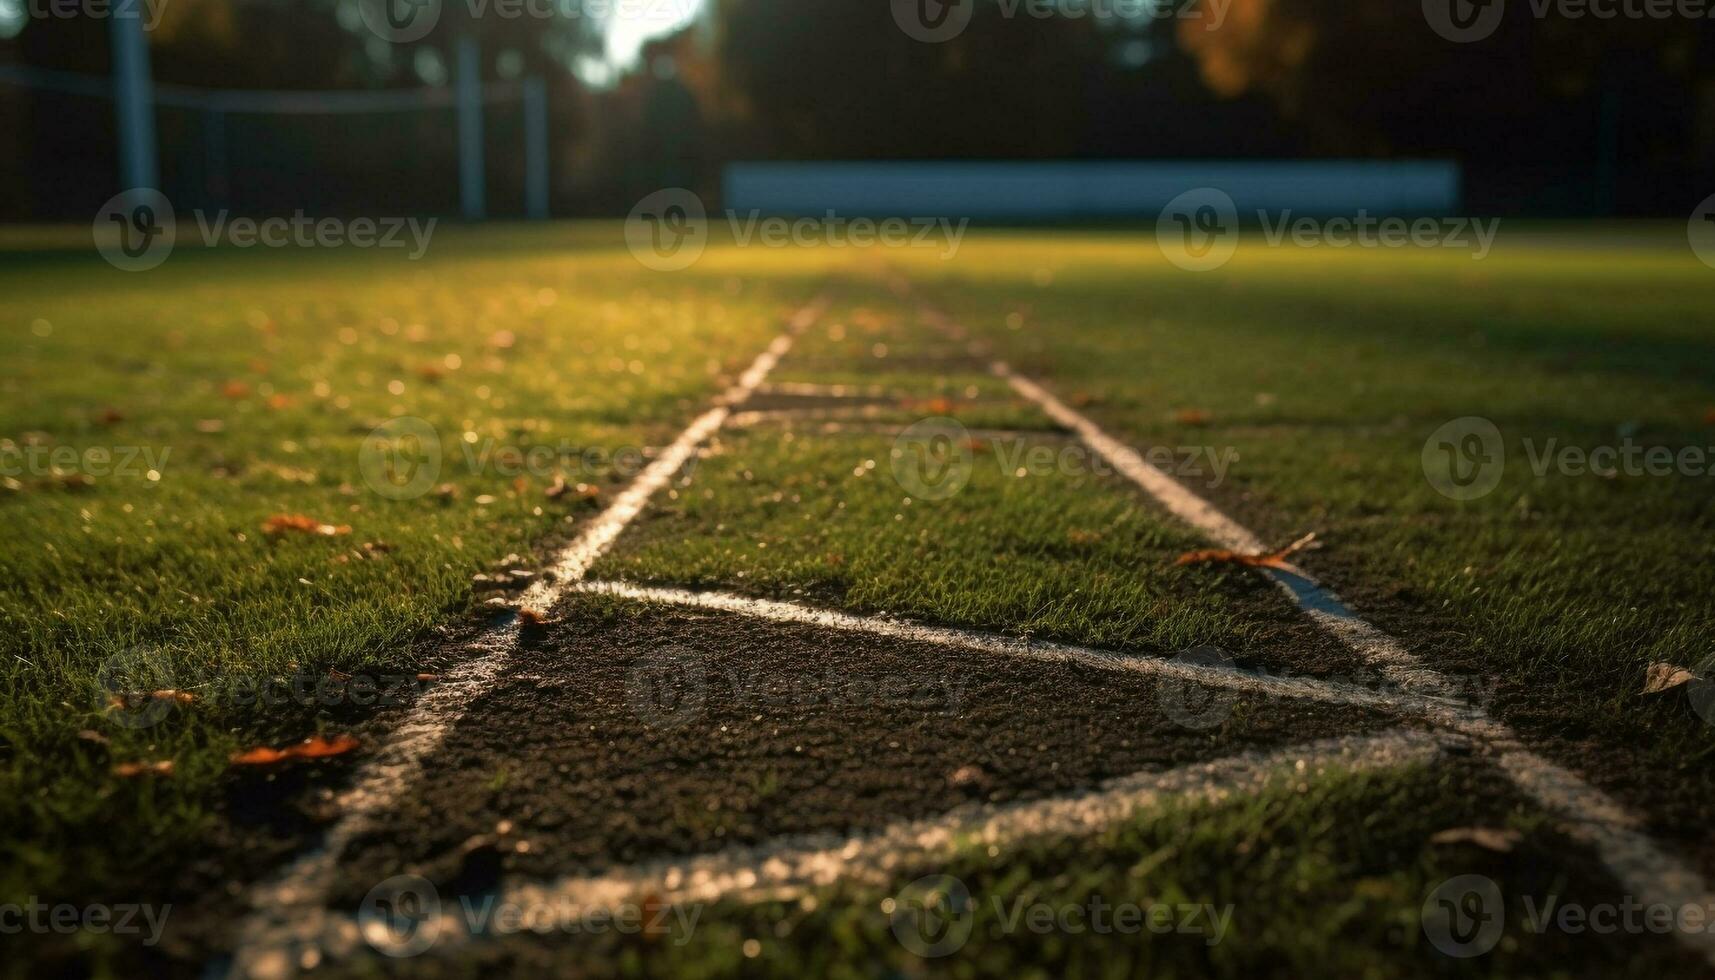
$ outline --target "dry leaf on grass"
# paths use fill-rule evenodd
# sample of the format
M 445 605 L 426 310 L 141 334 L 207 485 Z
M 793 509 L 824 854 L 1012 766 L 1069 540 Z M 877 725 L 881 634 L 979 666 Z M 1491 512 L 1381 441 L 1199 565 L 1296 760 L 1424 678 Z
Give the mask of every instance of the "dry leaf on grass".
M 287 760 L 324 758 L 343 754 L 358 748 L 361 743 L 355 738 L 344 734 L 328 739 L 318 736 L 309 738 L 300 743 L 281 749 L 275 749 L 264 746 L 233 754 L 230 761 L 235 765 L 268 765 Z
M 1485 827 L 1464 827 L 1444 830 L 1432 835 L 1429 842 L 1436 845 L 1459 844 L 1470 844 L 1498 853 L 1510 853 L 1521 839 L 1521 835 L 1517 830 Z
M 235 380 L 226 382 L 222 387 L 221 392 L 224 397 L 235 400 L 247 397 L 250 391 L 249 387 L 245 382 Z
M 108 710 L 130 710 L 150 701 L 169 701 L 181 705 L 188 705 L 196 701 L 196 696 L 191 692 L 172 689 L 165 689 L 149 692 L 140 692 L 115 694 L 109 699 Z
M 1664 693 L 1701 679 L 1697 674 L 1675 665 L 1663 662 L 1657 662 L 1650 665 L 1647 672 L 1645 685 L 1642 693 L 1646 695 Z
M 1208 563 L 1226 563 L 1252 567 L 1266 567 L 1290 570 L 1289 559 L 1298 552 L 1316 546 L 1316 534 L 1312 531 L 1279 551 L 1263 554 L 1248 554 L 1222 549 L 1214 549 L 1190 552 L 1180 555 L 1174 564 L 1181 566 Z
M 282 535 L 288 533 L 301 533 L 325 536 L 338 536 L 350 534 L 352 530 L 351 526 L 326 524 L 302 514 L 275 514 L 267 518 L 262 525 L 263 531 L 270 535 Z
M 433 673 L 417 673 L 416 680 L 421 683 L 431 683 L 438 682 L 441 677 L 437 674 Z
M 155 775 L 168 776 L 174 772 L 174 760 L 161 760 L 152 762 L 132 762 L 115 765 L 112 771 L 114 775 L 123 778 L 132 778 L 143 775 Z
M 1172 420 L 1178 424 L 1190 426 L 1203 426 L 1209 424 L 1212 420 L 1212 414 L 1205 410 L 1193 408 L 1187 408 L 1175 411 L 1172 416 Z

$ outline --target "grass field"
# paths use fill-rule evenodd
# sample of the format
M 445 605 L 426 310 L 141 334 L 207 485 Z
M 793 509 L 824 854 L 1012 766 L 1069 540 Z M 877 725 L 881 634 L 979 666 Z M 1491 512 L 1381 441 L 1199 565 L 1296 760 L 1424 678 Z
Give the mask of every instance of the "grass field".
M 0 903 L 167 901 L 183 910 L 157 951 L 168 968 L 193 973 L 232 945 L 235 900 L 339 818 L 333 794 L 459 662 L 458 644 L 613 501 L 815 296 L 828 302 L 767 379 L 596 561 L 590 579 L 725 593 L 1163 659 L 1206 648 L 1261 673 L 1373 684 L 1374 672 L 1246 567 L 1175 563 L 1206 544 L 991 371 L 994 357 L 1033 379 L 1274 545 L 1316 532 L 1322 547 L 1293 558 L 1538 750 L 1641 814 L 1643 829 L 1707 876 L 1715 867 L 1705 816 L 1714 804 L 1715 701 L 1703 682 L 1644 696 L 1650 664 L 1706 667 L 1715 630 L 1711 466 L 1563 466 L 1560 450 L 1687 450 L 1715 446 L 1715 340 L 1706 317 L 1711 277 L 1671 227 L 1506 227 L 1486 260 L 1429 251 L 1272 248 L 1252 239 L 1219 271 L 1191 274 L 1165 263 L 1149 235 L 1116 231 L 973 231 L 951 261 L 932 250 L 773 249 L 717 243 L 689 270 L 661 274 L 637 263 L 614 224 L 443 230 L 422 262 L 369 252 L 180 251 L 159 271 L 125 275 L 53 231 L 1 241 L 0 321 L 14 338 L 0 370 L 0 438 L 11 539 L 0 555 L 5 705 L 0 720 Z M 751 900 L 722 895 L 685 945 L 603 936 L 579 947 L 593 972 L 934 973 L 1439 976 L 1456 966 L 1495 976 L 1604 975 L 1631 961 L 1685 974 L 1700 963 L 1663 936 L 1532 935 L 1515 929 L 1484 959 L 1446 959 L 1418 927 L 1425 894 L 1451 875 L 1485 873 L 1505 892 L 1599 903 L 1631 892 L 1549 815 L 1480 765 L 1332 775 L 1221 803 L 1170 803 L 1114 825 L 1094 843 L 1048 839 L 994 852 L 967 846 L 937 866 L 980 897 L 976 938 L 949 959 L 917 957 L 878 914 L 916 874 Z M 578 659 L 672 611 L 571 594 L 538 648 L 452 727 L 445 765 L 400 807 L 418 829 L 368 829 L 334 898 L 352 908 L 381 876 L 422 873 L 449 894 L 803 833 L 876 830 L 865 801 L 928 766 L 936 788 L 887 812 L 924 820 L 945 809 L 940 766 L 979 803 L 1031 802 L 1141 770 L 1165 770 L 1314 727 L 1299 701 L 1244 702 L 1208 727 L 1186 724 L 1143 688 L 1126 723 L 1072 735 L 1055 728 L 1056 698 L 1099 673 L 990 678 L 983 703 L 1012 707 L 972 735 L 972 703 L 926 709 L 866 701 L 850 715 L 721 688 L 665 756 L 661 723 L 625 713 L 626 681 Z M 1127 934 L 1097 941 L 995 928 L 989 916 L 1015 898 L 1061 907 L 1088 897 L 1234 907 L 1229 940 Z M 1499 430 L 1506 461 L 1491 492 L 1452 500 L 1425 473 L 1443 424 L 1474 416 Z M 470 973 L 571 963 L 565 943 L 517 937 L 400 960 L 356 957 L 339 971 Z M 642 814 L 659 804 L 682 835 L 658 840 L 624 819 L 590 825 L 587 854 L 506 851 L 479 875 L 461 841 L 549 840 L 569 813 Z M 42 938 L 14 965 L 117 967 L 136 944 L 88 932 Z M 716 619 L 672 627 L 724 654 L 749 649 L 787 675 L 803 637 L 757 637 Z M 921 481 L 908 432 L 928 419 L 956 419 L 957 490 Z M 359 734 L 362 750 L 324 761 L 252 770 L 230 756 L 315 735 Z M 558 697 L 584 744 L 503 725 Z M 1432 843 L 1437 832 L 1479 824 L 1517 833 L 1499 850 Z M 797 689 L 862 672 L 866 646 L 846 644 Z M 374 431 L 414 418 L 411 460 L 376 452 Z M 887 677 L 913 676 L 911 653 L 872 651 Z M 422 457 L 439 457 L 432 478 L 398 489 Z M 265 529 L 277 514 L 309 517 L 310 529 Z M 122 775 L 119 766 L 165 762 L 172 772 Z M 822 768 L 792 768 L 807 743 Z

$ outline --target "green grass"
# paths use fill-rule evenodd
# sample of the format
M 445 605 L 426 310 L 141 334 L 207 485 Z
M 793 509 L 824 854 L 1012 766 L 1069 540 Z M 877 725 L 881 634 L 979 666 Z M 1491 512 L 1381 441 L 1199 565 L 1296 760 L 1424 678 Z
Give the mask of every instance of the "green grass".
M 10 693 L 0 720 L 0 898 L 93 896 L 184 863 L 220 805 L 230 752 L 331 722 L 320 705 L 248 703 L 239 686 L 266 677 L 324 679 L 331 667 L 350 674 L 416 674 L 412 638 L 461 610 L 472 595 L 471 576 L 510 554 L 562 536 L 600 502 L 544 496 L 551 472 L 514 473 L 483 455 L 493 446 L 571 447 L 571 456 L 548 467 L 610 492 L 631 474 L 614 472 L 613 453 L 663 444 L 777 333 L 786 316 L 822 286 L 819 269 L 761 253 L 738 281 L 714 254 L 707 273 L 664 278 L 645 271 L 601 228 L 449 232 L 422 263 L 377 253 L 181 252 L 151 274 L 122 274 L 85 252 L 25 252 L 9 258 L 0 289 L 0 321 L 12 336 L 0 377 L 0 448 L 147 448 L 158 471 L 74 477 L 23 465 L 0 492 L 10 535 L 0 554 L 1 681 Z M 399 501 L 375 493 L 365 481 L 359 447 L 373 427 L 396 415 L 422 417 L 437 429 L 443 460 L 435 492 Z M 189 689 L 201 699 L 139 725 L 108 709 L 111 687 Z M 302 514 L 352 531 L 339 537 L 263 533 L 272 514 Z M 116 762 L 174 760 L 172 778 L 115 779 Z
M 1677 228 L 1652 229 L 1627 246 L 1610 247 L 1603 231 L 1576 235 L 1504 229 L 1494 253 L 1483 262 L 1435 252 L 1271 249 L 1252 241 L 1219 271 L 1195 275 L 1172 268 L 1125 236 L 997 236 L 973 242 L 953 265 L 917 263 L 904 268 L 969 328 L 1136 446 L 1193 441 L 1235 449 L 1241 459 L 1211 496 L 1269 540 L 1283 543 L 1314 529 L 1328 545 L 1304 561 L 1433 664 L 1499 679 L 1502 707 L 1555 733 L 1647 748 L 1652 764 L 1710 792 L 1707 767 L 1694 764 L 1715 747 L 1715 720 L 1698 717 L 1684 697 L 1641 698 L 1645 667 L 1658 660 L 1695 668 L 1713 655 L 1715 477 L 1699 474 L 1594 476 L 1533 472 L 1531 453 L 1549 446 L 1715 447 L 1715 339 L 1705 309 L 1715 273 L 1694 259 Z M 1505 439 L 1507 467 L 1496 491 L 1462 503 L 1440 495 L 1423 475 L 1423 445 L 1441 424 L 1466 415 L 1493 419 Z M 1186 408 L 1207 412 L 1211 423 L 1193 429 L 1173 421 Z
M 1532 931 L 1528 914 L 1549 899 L 1587 906 L 1621 901 L 1612 880 L 1574 856 L 1577 850 L 1502 788 L 1468 770 L 1441 768 L 1282 778 L 1257 795 L 1215 805 L 1170 800 L 1085 840 L 1033 840 L 1001 848 L 970 840 L 939 866 L 903 868 L 889 885 L 848 884 L 782 900 L 726 901 L 682 909 L 666 934 L 648 939 L 605 932 L 578 935 L 581 965 L 593 976 L 758 976 L 1133 977 L 1583 977 L 1694 974 L 1700 963 L 1661 936 Z M 1476 959 L 1454 959 L 1433 947 L 1418 923 L 1425 900 L 1442 882 L 1469 873 L 1494 880 L 1505 903 L 1505 927 L 1494 950 Z M 499 968 L 548 968 L 566 936 L 475 943 L 449 955 L 353 964 L 340 975 L 474 977 Z M 970 896 L 968 939 L 940 957 L 924 957 L 897 937 L 920 935 L 902 903 L 919 900 L 952 877 Z M 1430 842 L 1439 830 L 1472 824 L 1514 830 L 1520 839 L 1508 854 Z M 1174 931 L 1113 927 L 1115 906 L 1173 907 Z M 1067 914 L 1068 930 L 1046 922 L 1032 908 L 1087 917 L 1093 895 L 1106 904 L 1110 932 L 1074 931 L 1092 920 Z M 1182 905 L 1210 909 L 1188 920 Z
M 1715 736 L 1681 696 L 1640 697 L 1646 664 L 1704 662 L 1715 627 L 1711 478 L 1533 475 L 1524 443 L 1715 445 L 1715 346 L 1706 311 L 1713 274 L 1661 229 L 1661 248 L 1611 243 L 1600 230 L 1502 236 L 1487 260 L 1430 253 L 1243 248 L 1223 270 L 1191 275 L 1162 262 L 1148 236 L 1117 232 L 973 233 L 956 258 L 715 247 L 690 271 L 663 276 L 635 263 L 612 225 L 443 230 L 421 263 L 380 252 L 181 251 L 156 272 L 128 275 L 46 232 L 0 240 L 0 324 L 11 340 L 0 374 L 0 450 L 147 449 L 155 463 L 126 476 L 20 471 L 0 488 L 10 534 L 1 558 L 0 899 L 94 900 L 140 886 L 171 892 L 224 816 L 232 750 L 362 721 L 349 707 L 242 704 L 227 693 L 234 678 L 416 673 L 425 631 L 459 617 L 478 596 L 470 578 L 515 553 L 528 566 L 600 502 L 543 496 L 548 474 L 514 475 L 468 457 L 496 446 L 648 447 L 667 441 L 776 335 L 785 316 L 832 279 L 838 303 L 777 370 L 773 381 L 880 385 L 898 399 L 842 432 L 774 420 L 731 432 L 624 537 L 596 574 L 727 589 L 1156 653 L 1212 642 L 1261 663 L 1313 666 L 1329 654 L 1279 598 L 1247 572 L 1173 567 L 1174 555 L 1202 544 L 1108 474 L 1008 467 L 1011 452 L 1065 446 L 1037 413 L 884 287 L 882 258 L 1001 354 L 1135 446 L 1197 446 L 1238 455 L 1221 482 L 1186 481 L 1273 542 L 1315 529 L 1328 544 L 1304 562 L 1433 665 L 1492 680 L 1500 714 L 1569 751 L 1588 744 L 1597 782 L 1625 784 L 1667 829 L 1715 795 L 1707 764 Z M 933 415 L 1033 435 L 978 435 L 968 486 L 949 500 L 916 499 L 894 476 L 892 427 Z M 1495 493 L 1464 503 L 1437 494 L 1420 466 L 1424 442 L 1443 421 L 1470 414 L 1494 419 L 1506 438 L 1508 470 Z M 1370 811 L 1355 788 L 1212 818 L 1211 827 L 1305 855 L 1311 866 L 1254 868 L 1286 882 L 1329 855 L 1304 830 Z M 435 492 L 395 501 L 368 488 L 360 450 L 374 426 L 398 415 L 428 420 L 444 454 Z M 1399 937 L 1367 933 L 1342 953 L 1339 930 L 1304 922 L 1284 884 L 1240 884 L 1310 938 L 1295 948 L 1364 974 Z M 103 666 L 142 658 L 148 679 L 201 695 L 144 727 L 109 709 Z M 1132 861 L 1179 841 L 1186 893 L 1228 887 L 1205 874 L 1214 844 L 1135 832 Z M 1244 972 L 1239 953 L 1131 952 L 1130 966 Z M 345 536 L 265 535 L 262 522 L 281 512 L 352 527 Z M 1388 922 L 1436 868 L 1412 866 L 1384 876 Z M 836 952 L 869 928 L 834 911 L 808 929 Z M 1018 972 L 1069 966 L 998 943 L 982 962 Z M 567 477 L 612 492 L 629 474 L 566 463 Z M 171 759 L 172 777 L 116 778 L 115 763 Z M 968 872 L 1009 895 L 1008 870 L 975 862 Z M 821 953 L 795 941 L 783 964 L 814 969 Z M 1423 790 L 1416 809 L 1447 808 L 1458 794 Z M 1349 880 L 1310 876 L 1311 894 L 1336 894 Z M 1078 867 L 1098 880 L 1121 863 Z

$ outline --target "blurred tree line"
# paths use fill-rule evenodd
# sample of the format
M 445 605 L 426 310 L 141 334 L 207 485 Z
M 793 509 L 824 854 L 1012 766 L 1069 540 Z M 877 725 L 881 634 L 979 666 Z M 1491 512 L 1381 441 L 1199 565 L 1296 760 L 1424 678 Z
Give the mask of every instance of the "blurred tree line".
M 1498 213 L 1683 213 L 1715 187 L 1715 36 L 1708 19 L 1572 19 L 1513 0 L 1493 37 L 1463 45 L 1442 39 L 1426 23 L 1422 0 L 1192 0 L 1189 17 L 1026 17 L 1015 0 L 976 0 L 968 28 L 944 44 L 917 43 L 900 30 L 888 0 L 708 0 L 699 24 L 648 44 L 634 69 L 596 85 L 573 70 L 602 52 L 600 25 L 569 0 L 557 18 L 471 16 L 474 0 L 446 0 L 437 29 L 413 44 L 387 44 L 364 30 L 354 0 L 170 0 L 151 40 L 156 80 L 168 84 L 226 88 L 372 90 L 448 85 L 454 37 L 469 33 L 481 42 L 483 79 L 494 83 L 539 75 L 550 85 L 556 214 L 623 213 L 641 193 L 674 182 L 716 193 L 720 164 L 737 159 L 1442 157 L 1464 163 L 1471 208 Z M 236 115 L 230 118 L 163 107 L 158 115 L 168 193 L 241 209 L 453 211 L 455 152 L 451 109 L 340 118 Z M 0 214 L 48 216 L 91 213 L 112 189 L 111 106 L 90 97 L 31 95 L 0 84 L 1 165 Z M 34 65 L 101 75 L 108 69 L 105 22 L 37 20 L 0 46 L 0 65 Z M 522 136 L 516 106 L 491 103 L 485 119 L 492 210 L 505 215 L 521 194 Z

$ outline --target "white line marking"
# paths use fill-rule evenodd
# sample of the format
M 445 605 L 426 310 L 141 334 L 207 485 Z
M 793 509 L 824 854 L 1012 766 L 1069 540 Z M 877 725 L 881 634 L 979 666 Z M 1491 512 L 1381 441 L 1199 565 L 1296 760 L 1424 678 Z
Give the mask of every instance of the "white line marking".
M 415 703 L 409 715 L 384 746 L 357 771 L 351 786 L 336 799 L 341 816 L 318 846 L 300 856 L 275 877 L 254 887 L 246 897 L 251 916 L 242 925 L 230 972 L 235 977 L 275 978 L 293 974 L 305 954 L 316 955 L 328 928 L 337 924 L 324 908 L 337 876 L 339 859 L 352 841 L 371 829 L 414 782 L 426 758 L 432 755 L 469 706 L 506 671 L 516 650 L 517 626 L 511 624 L 487 630 L 466 649 L 471 654 Z M 787 332 L 776 338 L 721 397 L 721 404 L 702 414 L 556 556 L 551 566 L 520 598 L 525 607 L 547 612 L 566 587 L 579 579 L 689 457 L 765 379 L 799 334 L 817 318 L 827 303 L 820 297 L 797 312 L 788 323 Z
M 1642 821 L 1615 800 L 1571 772 L 1526 749 L 1510 728 L 1472 707 L 1472 723 L 1463 729 L 1501 748 L 1500 768 L 1538 803 L 1567 821 L 1569 832 L 1592 847 L 1622 884 L 1645 904 L 1715 906 L 1715 895 L 1695 869 L 1669 855 L 1641 830 Z M 1057 421 L 1078 433 L 1090 447 L 1172 513 L 1224 547 L 1254 554 L 1266 550 L 1258 537 L 1220 512 L 1216 507 L 1146 461 L 1037 384 L 1014 373 L 1005 363 L 996 361 L 991 370 Z M 1269 574 L 1323 629 L 1407 690 L 1444 698 L 1458 688 L 1452 680 L 1423 664 L 1395 639 L 1356 615 L 1340 599 L 1299 569 Z M 1675 931 L 1679 942 L 1715 965 L 1715 931 Z
M 1072 663 L 1099 670 L 1130 672 L 1272 697 L 1287 697 L 1390 711 L 1427 720 L 1461 730 L 1468 719 L 1458 706 L 1434 702 L 1416 695 L 1382 693 L 1352 684 L 1309 678 L 1279 677 L 1242 670 L 1109 651 L 1061 643 L 1031 641 L 963 629 L 930 626 L 876 617 L 868 617 L 731 594 L 636 586 L 621 582 L 585 581 L 571 586 L 567 591 L 727 612 L 778 622 L 795 623 L 971 650 L 1003 656 L 1057 663 Z
M 1267 753 L 1246 753 L 1162 772 L 1141 773 L 1110 780 L 1099 789 L 1044 800 L 963 806 L 938 817 L 898 822 L 878 831 L 849 837 L 832 834 L 797 835 L 702 856 L 655 860 L 589 876 L 572 876 L 545 883 L 509 881 L 501 888 L 496 906 L 590 909 L 611 908 L 647 897 L 666 904 L 712 902 L 730 898 L 748 901 L 790 898 L 806 890 L 851 879 L 886 888 L 904 874 L 932 870 L 965 848 L 982 845 L 1008 846 L 1021 841 L 1051 837 L 1085 838 L 1166 803 L 1213 803 L 1260 792 L 1285 779 L 1296 783 L 1330 771 L 1355 772 L 1405 768 L 1430 763 L 1441 751 L 1433 736 L 1399 730 L 1375 735 L 1324 740 Z M 450 912 L 442 916 L 440 937 L 459 938 L 466 927 Z

